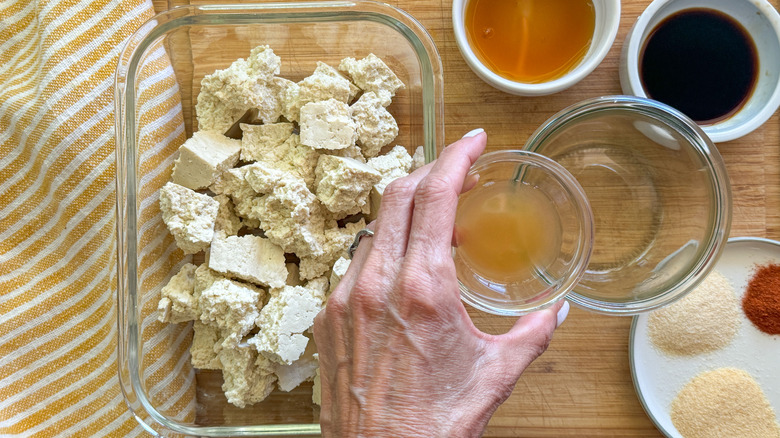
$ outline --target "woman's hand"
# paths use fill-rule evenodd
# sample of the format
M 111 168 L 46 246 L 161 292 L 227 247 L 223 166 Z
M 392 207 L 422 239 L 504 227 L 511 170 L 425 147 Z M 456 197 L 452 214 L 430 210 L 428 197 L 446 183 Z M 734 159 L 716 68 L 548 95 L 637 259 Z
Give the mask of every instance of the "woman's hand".
M 434 437 L 479 436 L 497 407 L 509 396 L 524 369 L 547 348 L 557 324 L 556 313 L 563 319 L 568 309 L 562 302 L 550 308 L 520 318 L 508 333 L 496 336 L 483 333 L 474 326 L 460 300 L 451 246 L 457 202 L 467 171 L 485 148 L 487 136 L 480 131 L 456 142 L 445 149 L 438 160 L 392 183 L 386 188 L 377 221 L 373 223 L 375 235 L 363 239 L 346 274 L 315 321 L 314 334 L 319 351 L 322 389 L 321 425 L 324 436 L 342 437 L 361 436 Z

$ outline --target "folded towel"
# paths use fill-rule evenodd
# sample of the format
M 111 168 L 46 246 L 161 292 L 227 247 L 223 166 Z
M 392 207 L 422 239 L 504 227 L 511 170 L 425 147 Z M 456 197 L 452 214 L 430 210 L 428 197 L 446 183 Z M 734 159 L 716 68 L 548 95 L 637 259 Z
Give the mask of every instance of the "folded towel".
M 155 12 L 150 0 L 6 0 L 0 4 L 0 436 L 139 436 L 145 434 L 124 403 L 117 376 L 115 171 L 114 110 L 114 74 L 121 44 Z M 153 150 L 174 148 L 184 141 L 181 107 L 169 64 L 164 56 L 149 60 L 144 72 L 149 78 L 140 94 L 142 118 L 149 121 L 144 143 Z M 171 391 L 170 409 L 180 409 L 182 418 L 192 418 L 193 391 Z M 160 357 L 149 369 L 172 367 L 182 358 Z M 156 167 L 154 152 L 141 155 Z

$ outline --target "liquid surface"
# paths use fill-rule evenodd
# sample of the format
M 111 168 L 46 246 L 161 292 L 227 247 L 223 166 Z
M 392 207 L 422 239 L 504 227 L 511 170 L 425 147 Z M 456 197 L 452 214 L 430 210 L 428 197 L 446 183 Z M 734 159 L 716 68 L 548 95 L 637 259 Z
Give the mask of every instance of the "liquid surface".
M 539 83 L 558 78 L 575 68 L 589 50 L 595 27 L 595 10 L 591 0 L 470 0 L 466 6 L 465 22 L 466 32 L 476 55 L 494 72 L 508 79 L 528 83 Z
M 750 96 L 757 80 L 758 62 L 756 47 L 746 30 L 735 20 L 716 10 L 698 8 L 680 11 L 661 22 L 651 33 L 645 45 L 640 62 L 641 80 L 648 96 L 678 109 L 698 123 L 711 124 L 729 117 L 738 111 Z
M 535 267 L 543 267 L 554 261 L 560 246 L 560 226 L 554 206 L 544 193 L 529 185 L 506 181 L 486 185 L 461 196 L 456 217 L 456 251 L 473 270 L 486 280 L 499 283 L 511 283 L 527 278 Z

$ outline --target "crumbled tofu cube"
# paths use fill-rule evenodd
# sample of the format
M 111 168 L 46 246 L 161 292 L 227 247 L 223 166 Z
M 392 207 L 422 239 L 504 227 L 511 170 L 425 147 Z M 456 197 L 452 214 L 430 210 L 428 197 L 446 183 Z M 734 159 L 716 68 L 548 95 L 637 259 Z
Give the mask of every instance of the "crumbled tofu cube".
M 299 359 L 290 364 L 278 364 L 275 368 L 275 374 L 277 377 L 277 385 L 280 390 L 288 392 L 297 387 L 304 382 L 313 380 L 319 365 L 317 350 L 314 342 L 308 342 L 306 349 Z
M 359 222 L 348 223 L 342 228 L 336 226 L 326 229 L 323 245 L 324 251 L 323 255 L 316 257 L 300 257 L 299 274 L 302 280 L 312 279 L 326 274 L 332 267 L 337 259 L 346 255 L 346 252 L 358 231 L 366 227 L 366 222 L 362 218 Z
M 277 161 L 283 159 L 283 155 L 278 153 L 277 149 L 293 134 L 294 124 L 282 122 L 262 125 L 256 125 L 240 124 L 243 133 L 240 156 L 242 161 Z
M 383 194 L 386 187 L 393 181 L 398 178 L 408 175 L 411 170 L 413 164 L 413 160 L 404 146 L 397 145 L 386 154 L 381 156 L 369 159 L 367 164 L 375 169 L 382 175 L 382 179 L 373 186 L 370 195 L 370 200 L 372 207 L 371 215 L 368 216 L 370 220 L 375 219 L 380 207 Z
M 330 288 L 329 293 L 333 291 L 340 282 L 343 277 L 346 273 L 349 266 L 352 261 L 344 257 L 340 257 L 333 265 L 329 281 Z
M 281 289 L 272 289 L 270 299 L 261 311 L 256 323 L 260 330 L 258 334 L 248 340 L 261 354 L 276 363 L 289 365 L 300 358 L 305 350 L 309 340 L 304 334 L 312 325 L 315 317 L 323 307 L 328 283 L 326 278 L 321 277 L 310 281 L 304 286 L 286 286 Z
M 253 49 L 247 59 L 239 59 L 223 70 L 218 70 L 202 79 L 196 110 L 200 131 L 216 131 L 223 133 L 239 120 L 248 109 L 256 109 L 260 118 L 267 123 L 275 121 L 281 114 L 281 99 L 279 95 L 283 92 L 284 84 L 274 80 L 274 75 L 279 74 L 281 61 L 268 46 L 260 46 Z
M 221 369 L 221 364 L 216 351 L 221 343 L 219 330 L 214 326 L 202 323 L 200 320 L 193 323 L 193 337 L 190 350 L 192 366 L 199 369 Z
M 187 254 L 193 254 L 207 248 L 213 238 L 215 222 L 219 207 L 219 203 L 207 195 L 198 193 L 192 190 L 169 181 L 160 190 L 159 194 L 163 220 L 169 230 L 174 237 L 178 247 Z
M 226 195 L 217 195 L 213 198 L 219 203 L 219 208 L 215 223 L 215 232 L 222 232 L 226 235 L 236 235 L 242 226 L 242 221 L 236 214 L 234 205 L 231 199 Z
M 287 274 L 283 250 L 266 238 L 252 235 L 236 236 L 217 235 L 212 241 L 209 268 L 217 272 L 262 285 L 273 287 L 281 287 L 285 285 Z
M 196 109 L 199 131 L 215 131 L 221 133 L 225 133 L 238 121 L 243 117 L 247 110 L 243 105 L 237 106 L 232 106 L 208 92 L 208 88 L 219 88 L 216 84 L 212 85 L 210 82 L 202 85 L 202 90 L 207 90 L 198 94 Z
M 322 214 L 322 206 L 303 181 L 262 163 L 256 163 L 247 166 L 246 179 L 254 190 L 264 196 L 254 198 L 248 216 L 259 219 L 266 236 L 288 253 L 294 253 L 299 256 L 322 255 L 320 239 L 324 232 L 324 218 Z
M 273 390 L 276 377 L 273 371 L 273 364 L 263 357 L 251 346 L 228 349 L 222 349 L 219 354 L 224 382 L 222 388 L 227 398 L 229 403 L 241 408 L 261 401 L 268 397 Z
M 379 182 L 382 178 L 381 174 L 371 167 L 354 159 L 328 155 L 321 155 L 315 171 L 315 188 L 316 196 L 328 210 L 334 213 L 347 215 L 359 212 L 365 203 L 371 189 L 373 185 Z
M 314 172 L 320 154 L 314 149 L 301 143 L 299 134 L 290 134 L 280 143 L 275 142 L 262 144 L 254 140 L 255 134 L 263 126 L 270 126 L 283 125 L 279 123 L 274 125 L 265 125 L 248 127 L 243 140 L 245 145 L 249 143 L 254 143 L 252 161 L 262 162 L 273 168 L 304 180 L 308 187 L 313 187 L 315 177 Z M 292 124 L 284 124 L 289 126 L 292 133 Z
M 175 162 L 172 177 L 172 182 L 194 190 L 206 188 L 212 184 L 217 177 L 224 171 L 236 165 L 242 145 L 238 140 L 230 139 L 219 133 L 206 131 L 198 131 L 179 148 L 179 155 Z
M 223 332 L 230 333 L 234 338 L 239 339 L 248 333 L 254 326 L 265 292 L 261 289 L 242 283 L 227 279 L 219 279 L 201 293 L 199 300 L 199 304 L 201 312 L 200 318 L 203 323 L 214 325 Z
M 356 143 L 346 148 L 337 150 L 320 150 L 321 153 L 324 154 L 337 156 L 354 159 L 363 163 L 365 163 L 366 159 L 363 154 L 361 148 Z
M 229 169 L 216 178 L 215 182 L 208 188 L 217 195 L 222 194 L 227 195 L 233 198 L 239 198 L 253 195 L 254 192 L 246 181 L 245 178 L 246 167 L 239 167 L 237 168 Z
M 186 263 L 169 281 L 161 290 L 161 298 L 158 305 L 158 320 L 162 322 L 179 323 L 194 320 L 199 317 L 199 311 L 197 298 L 193 296 L 194 292 L 195 274 L 196 266 L 190 263 Z
M 413 163 L 413 159 L 409 154 L 405 147 L 398 145 L 389 150 L 387 154 L 380 156 L 368 159 L 367 164 L 380 173 L 383 178 L 376 184 L 385 187 L 394 180 L 408 175 L 412 168 Z
M 199 298 L 203 291 L 212 285 L 215 281 L 226 278 L 208 267 L 207 263 L 203 263 L 197 267 L 194 273 L 195 278 L 194 289 L 194 297 Z
M 365 157 L 373 157 L 377 155 L 383 147 L 393 141 L 398 134 L 398 126 L 396 120 L 382 104 L 381 100 L 377 94 L 373 92 L 366 92 L 351 106 L 353 118 L 357 127 L 357 144 L 360 146 Z
M 301 108 L 300 115 L 300 139 L 303 144 L 316 149 L 324 149 L 333 150 L 346 148 L 354 144 L 357 138 L 356 126 L 351 115 L 351 109 L 346 103 L 333 99 L 308 103 Z
M 381 96 L 388 96 L 385 107 L 390 103 L 389 99 L 395 96 L 397 90 L 404 88 L 404 84 L 386 64 L 377 56 L 372 53 L 364 58 L 359 60 L 349 57 L 342 60 L 339 66 L 339 70 L 346 73 L 359 88 L 366 92 L 373 92 Z
M 418 146 L 415 150 L 412 156 L 413 163 L 412 166 L 411 171 L 413 171 L 424 166 L 426 163 L 425 152 L 423 146 Z

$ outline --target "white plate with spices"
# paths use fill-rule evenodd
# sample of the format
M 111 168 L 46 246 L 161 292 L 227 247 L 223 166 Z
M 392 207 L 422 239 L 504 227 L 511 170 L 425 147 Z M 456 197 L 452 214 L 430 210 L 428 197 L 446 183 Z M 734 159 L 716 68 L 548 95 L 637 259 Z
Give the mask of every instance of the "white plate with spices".
M 724 367 L 734 367 L 746 371 L 757 381 L 773 408 L 776 416 L 780 416 L 780 336 L 769 335 L 756 328 L 745 315 L 740 306 L 741 324 L 732 342 L 720 350 L 692 356 L 671 356 L 655 347 L 648 336 L 648 313 L 634 317 L 630 333 L 629 345 L 631 370 L 636 392 L 647 413 L 661 432 L 670 437 L 682 437 L 673 425 L 670 414 L 672 402 L 682 387 L 700 373 Z M 731 238 L 728 242 L 715 268 L 729 280 L 740 301 L 757 266 L 773 263 L 780 264 L 780 242 L 758 238 Z

